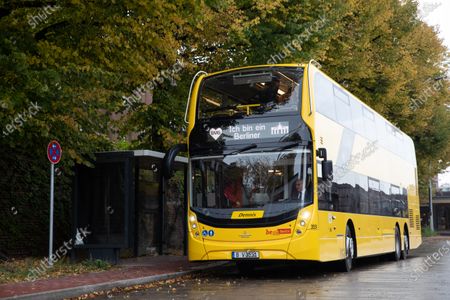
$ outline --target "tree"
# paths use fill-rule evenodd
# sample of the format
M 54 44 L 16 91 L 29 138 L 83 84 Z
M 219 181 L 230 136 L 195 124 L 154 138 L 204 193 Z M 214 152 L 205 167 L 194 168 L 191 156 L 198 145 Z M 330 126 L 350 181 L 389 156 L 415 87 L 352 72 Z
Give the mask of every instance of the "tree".
M 288 1 L 284 0 L 267 1 L 244 0 L 224 2 L 217 11 L 220 18 L 225 20 L 230 10 L 237 21 L 225 40 L 211 40 L 202 47 L 186 47 L 197 59 L 193 61 L 197 69 L 212 71 L 246 65 L 293 62 L 303 63 L 315 58 L 322 66 L 325 72 L 413 138 L 416 148 L 418 162 L 419 178 L 427 179 L 445 168 L 450 160 L 449 153 L 450 128 L 448 109 L 448 82 L 445 78 L 448 58 L 446 49 L 438 38 L 436 30 L 419 19 L 416 1 L 384 0 L 370 3 L 360 0 L 341 1 L 337 0 L 324 2 L 315 0 Z M 171 88 L 154 97 L 176 102 L 175 117 L 171 113 L 170 126 L 163 126 L 169 140 L 173 141 L 182 139 L 183 124 L 176 121 L 182 118 L 188 86 L 189 77 L 185 77 L 184 81 L 175 89 Z M 146 120 L 159 120 L 168 125 L 168 120 L 160 120 L 164 115 L 153 116 L 149 113 Z M 165 110 L 149 109 L 155 113 Z
M 4 169 L 11 168 L 7 179 L 1 182 L 0 191 L 11 191 L 11 195 L 1 194 L 2 206 L 9 210 L 12 205 L 24 212 L 27 207 L 40 207 L 39 213 L 7 215 L 1 227 L 0 236 L 19 236 L 30 231 L 36 223 L 46 224 L 45 212 L 48 196 L 48 177 L 46 155 L 46 145 L 52 139 L 59 140 L 63 148 L 63 159 L 59 166 L 65 170 L 62 200 L 65 212 L 70 212 L 70 170 L 75 163 L 89 164 L 94 152 L 114 148 L 110 135 L 118 125 L 111 116 L 126 109 L 123 97 L 131 94 L 137 87 L 155 78 L 182 58 L 191 54 L 185 51 L 184 45 L 202 44 L 212 36 L 226 37 L 226 28 L 223 23 L 231 18 L 220 20 L 217 12 L 202 2 L 194 0 L 154 1 L 87 1 L 83 0 L 43 1 L 1 1 L 0 12 L 0 126 L 2 132 L 0 166 Z M 56 228 L 61 228 L 67 239 L 69 221 L 57 219 Z M 9 188 L 11 182 L 26 182 Z M 40 230 L 41 238 L 45 240 L 45 230 Z M 204 34 L 204 28 L 208 28 L 208 34 Z M 172 109 L 165 106 L 167 113 Z M 64 214 L 59 214 L 59 218 L 64 218 Z M 23 235 L 25 243 L 28 235 Z M 184 69 L 191 68 L 189 63 Z
M 0 184 L 0 191 L 16 191 L 8 182 L 24 182 L 19 188 L 20 197 L 12 200 L 25 207 L 35 200 L 45 206 L 48 194 L 35 192 L 48 190 L 45 151 L 48 140 L 59 139 L 64 150 L 63 158 L 65 205 L 62 209 L 68 211 L 70 189 L 68 177 L 75 162 L 89 165 L 93 152 L 117 148 L 146 147 L 162 151 L 185 138 L 183 116 L 191 77 L 198 70 L 212 71 L 245 65 L 287 62 L 305 63 L 313 58 L 321 64 L 325 72 L 412 137 L 416 146 L 420 178 L 428 178 L 447 166 L 450 159 L 450 128 L 448 82 L 445 78 L 448 56 L 435 30 L 419 20 L 416 1 L 383 0 L 368 2 L 361 0 L 238 0 L 104 1 L 71 0 L 57 1 L 34 0 L 30 1 L 2 1 L 0 5 L 0 130 L 1 167 L 10 171 L 7 179 Z M 138 139 L 129 144 L 121 140 L 131 132 L 137 133 Z M 140 101 L 143 94 L 152 94 L 152 105 L 143 105 Z M 15 219 L 4 219 L 7 226 Z M 179 71 L 175 66 L 181 62 L 183 66 Z M 10 206 L 9 200 L 1 204 Z
M 420 20 L 417 10 L 417 3 L 413 1 L 382 0 L 368 6 L 365 1 L 354 1 L 350 13 L 343 19 L 342 30 L 333 35 L 328 53 L 321 61 L 326 72 L 414 139 L 418 163 L 419 178 L 427 180 L 445 168 L 450 159 L 450 117 L 448 113 L 448 92 L 449 82 L 445 80 L 447 51 L 439 39 L 435 30 Z

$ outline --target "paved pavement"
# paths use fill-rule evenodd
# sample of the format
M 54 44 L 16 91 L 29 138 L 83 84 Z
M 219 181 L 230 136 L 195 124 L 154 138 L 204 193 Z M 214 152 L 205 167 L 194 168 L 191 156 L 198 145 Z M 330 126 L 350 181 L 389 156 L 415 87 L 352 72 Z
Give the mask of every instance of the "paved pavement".
M 406 261 L 393 262 L 384 257 L 363 259 L 359 260 L 351 273 L 341 273 L 334 271 L 333 264 L 321 264 L 317 263 L 303 264 L 292 264 L 271 265 L 260 268 L 250 277 L 241 277 L 234 266 L 227 266 L 211 271 L 200 273 L 192 277 L 180 278 L 152 286 L 150 289 L 115 293 L 109 292 L 99 299 L 210 299 L 218 300 L 223 299 L 327 299 L 428 299 L 450 299 L 450 237 L 434 237 L 426 239 L 421 247 L 413 251 Z
M 100 272 L 82 274 L 51 279 L 38 280 L 34 282 L 26 282 L 0 285 L 0 298 L 43 299 L 57 299 L 73 297 L 86 293 L 102 290 L 107 290 L 117 287 L 122 287 L 145 283 L 184 275 L 217 265 L 218 264 L 197 264 L 189 263 L 186 257 L 180 256 L 158 256 L 154 257 L 147 257 L 123 260 L 118 267 L 111 270 Z
M 228 264 L 217 268 L 217 264 L 193 264 L 188 262 L 185 257 L 168 256 L 137 258 L 123 261 L 119 268 L 102 272 L 92 273 L 22 283 L 0 285 L 0 298 L 7 297 L 26 299 L 58 299 L 79 296 L 86 293 L 153 282 L 150 289 L 133 290 L 121 293 L 108 292 L 98 298 L 111 299 L 237 299 L 252 297 L 256 299 L 359 299 L 450 299 L 450 237 L 435 237 L 426 239 L 420 248 L 413 251 L 407 261 L 392 262 L 385 259 L 373 258 L 359 260 L 351 273 L 341 273 L 335 272 L 332 264 L 308 263 L 283 263 L 265 265 L 259 268 L 249 277 L 242 277 L 233 265 Z M 211 270 L 191 276 L 183 276 L 205 269 Z M 171 278 L 165 282 L 155 282 Z

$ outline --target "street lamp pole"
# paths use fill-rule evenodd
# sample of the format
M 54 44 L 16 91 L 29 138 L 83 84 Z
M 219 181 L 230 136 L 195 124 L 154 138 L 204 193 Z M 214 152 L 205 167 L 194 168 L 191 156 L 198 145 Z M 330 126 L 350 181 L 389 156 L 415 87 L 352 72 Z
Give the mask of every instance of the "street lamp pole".
M 430 177 L 429 182 L 429 202 L 430 220 L 430 227 L 431 231 L 434 231 L 433 211 L 432 198 L 432 180 Z

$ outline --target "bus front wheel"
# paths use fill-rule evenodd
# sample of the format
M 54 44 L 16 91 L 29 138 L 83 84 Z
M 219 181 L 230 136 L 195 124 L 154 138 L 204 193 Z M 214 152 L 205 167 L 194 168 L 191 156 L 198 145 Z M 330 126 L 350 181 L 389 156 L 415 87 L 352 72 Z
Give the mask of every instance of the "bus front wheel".
M 350 228 L 348 224 L 346 227 L 345 244 L 345 258 L 341 263 L 341 271 L 346 272 L 350 272 L 352 268 L 353 264 L 353 260 L 355 253 L 355 241 Z

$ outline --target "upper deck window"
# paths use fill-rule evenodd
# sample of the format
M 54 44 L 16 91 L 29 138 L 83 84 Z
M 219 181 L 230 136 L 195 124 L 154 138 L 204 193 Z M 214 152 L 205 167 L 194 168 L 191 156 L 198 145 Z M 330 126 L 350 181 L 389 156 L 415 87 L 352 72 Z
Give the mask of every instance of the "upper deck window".
M 214 117 L 244 117 L 254 115 L 299 112 L 301 93 L 301 85 L 303 73 L 303 69 L 294 67 L 272 67 L 268 68 L 247 69 L 225 73 L 206 78 L 201 86 L 199 96 L 199 106 L 198 119 L 208 119 Z

